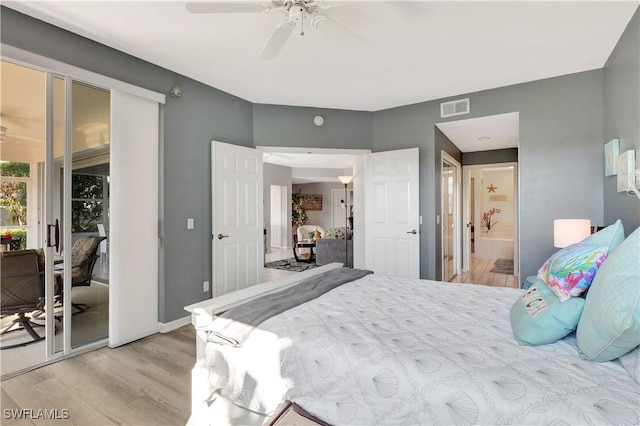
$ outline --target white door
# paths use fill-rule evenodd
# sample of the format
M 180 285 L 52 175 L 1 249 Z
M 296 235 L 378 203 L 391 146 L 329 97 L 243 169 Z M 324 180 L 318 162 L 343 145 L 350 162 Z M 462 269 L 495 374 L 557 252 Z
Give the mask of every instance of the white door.
M 413 278 L 420 278 L 419 194 L 419 148 L 401 150 L 374 153 L 366 155 L 365 174 L 365 210 L 364 231 L 366 251 L 365 258 L 365 267 L 380 275 Z
M 212 231 L 213 297 L 239 290 L 262 282 L 263 270 L 263 171 L 262 152 L 254 149 L 220 142 L 212 141 Z
M 158 221 L 159 180 L 158 176 L 159 102 L 116 90 L 111 90 L 111 152 L 110 187 L 111 192 L 110 209 L 110 239 L 109 334 L 109 347 L 115 347 L 158 332 Z

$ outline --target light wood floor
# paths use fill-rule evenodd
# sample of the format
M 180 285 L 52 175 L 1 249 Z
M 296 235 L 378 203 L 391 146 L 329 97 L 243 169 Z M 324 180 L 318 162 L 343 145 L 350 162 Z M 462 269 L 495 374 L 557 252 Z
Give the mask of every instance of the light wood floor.
M 505 287 L 520 288 L 518 276 L 490 272 L 494 265 L 495 259 L 488 259 L 472 258 L 470 264 L 470 270 L 454 277 L 450 282 L 476 284 L 501 287 Z
M 191 371 L 195 358 L 195 331 L 191 324 L 169 333 L 153 335 L 135 342 L 114 349 L 104 348 L 66 359 L 1 382 L 1 399 L 2 425 L 67 424 L 88 425 L 185 425 L 190 415 Z M 30 419 L 14 420 L 6 409 L 31 409 L 34 418 L 39 410 L 58 410 L 58 417 L 64 417 L 64 409 L 68 410 L 68 418 L 56 420 Z

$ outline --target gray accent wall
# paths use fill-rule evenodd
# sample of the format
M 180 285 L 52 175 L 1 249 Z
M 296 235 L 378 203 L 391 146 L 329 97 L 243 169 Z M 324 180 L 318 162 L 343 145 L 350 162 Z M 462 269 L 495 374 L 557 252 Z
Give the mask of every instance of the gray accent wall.
M 613 139 L 619 139 L 620 153 L 630 150 L 636 150 L 636 168 L 640 168 L 640 45 L 640 10 L 637 10 L 620 39 L 604 68 L 604 133 L 603 144 Z M 621 218 L 627 235 L 640 226 L 640 201 L 637 197 L 627 195 L 622 192 L 617 192 L 617 176 L 604 177 L 604 220 L 603 225 L 608 225 Z
M 364 149 L 371 149 L 372 134 L 373 130 L 372 123 L 373 113 L 369 112 L 286 106 L 255 104 L 253 110 L 254 117 L 253 128 L 254 146 L 302 147 L 319 148 Z M 312 122 L 315 115 L 321 115 L 324 119 L 323 126 L 317 126 Z
M 253 147 L 253 105 L 249 102 L 160 67 L 6 8 L 1 7 L 0 36 L 3 43 L 167 95 L 167 100 L 163 113 L 164 150 L 160 155 L 163 159 L 164 205 L 160 206 L 160 237 L 163 241 L 164 261 L 159 294 L 159 322 L 169 322 L 187 315 L 182 307 L 211 297 L 210 292 L 203 292 L 203 281 L 211 281 L 211 166 L 210 141 L 215 140 Z M 168 97 L 169 91 L 176 85 L 183 89 L 183 97 L 177 98 Z M 187 230 L 186 224 L 187 218 L 194 218 L 195 230 Z
M 374 129 L 373 152 L 418 146 L 420 150 L 420 209 L 423 220 L 421 231 L 421 277 L 433 279 L 436 275 L 436 176 L 434 169 L 436 161 L 435 123 L 460 119 L 459 115 L 448 120 L 440 118 L 440 102 L 470 97 L 470 113 L 465 119 L 519 111 L 520 123 L 519 166 L 520 174 L 520 250 L 521 279 L 533 274 L 553 251 L 553 219 L 578 217 L 591 219 L 595 224 L 603 221 L 603 197 L 584 195 L 600 193 L 603 186 L 602 134 L 603 92 L 603 70 L 595 70 L 570 75 L 461 95 L 455 97 L 381 111 L 374 113 Z

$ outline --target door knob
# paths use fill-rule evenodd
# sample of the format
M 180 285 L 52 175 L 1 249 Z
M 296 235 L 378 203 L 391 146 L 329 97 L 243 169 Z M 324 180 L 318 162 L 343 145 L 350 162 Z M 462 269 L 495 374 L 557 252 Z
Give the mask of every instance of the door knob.
M 230 237 L 227 235 L 218 234 L 217 237 L 220 240 L 224 238 Z
M 417 232 L 414 228 L 413 230 L 406 232 L 409 234 L 415 234 L 413 235 L 417 234 Z

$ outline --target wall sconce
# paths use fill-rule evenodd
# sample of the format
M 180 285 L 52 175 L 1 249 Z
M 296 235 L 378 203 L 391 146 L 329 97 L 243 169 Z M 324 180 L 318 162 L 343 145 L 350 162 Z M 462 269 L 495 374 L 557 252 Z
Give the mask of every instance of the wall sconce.
M 169 92 L 170 96 L 175 97 L 181 97 L 183 93 L 181 88 L 176 86 Z

